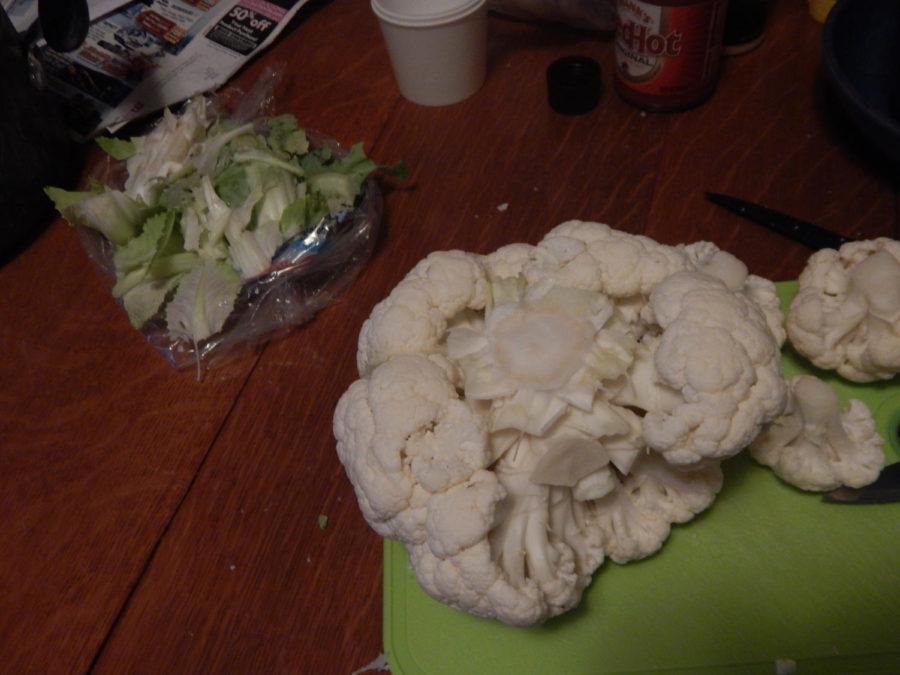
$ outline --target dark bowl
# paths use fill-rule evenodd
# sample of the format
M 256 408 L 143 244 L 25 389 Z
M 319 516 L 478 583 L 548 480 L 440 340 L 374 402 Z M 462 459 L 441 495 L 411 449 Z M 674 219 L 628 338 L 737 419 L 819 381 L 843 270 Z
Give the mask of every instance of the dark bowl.
M 838 0 L 829 14 L 824 26 L 822 42 L 824 68 L 837 94 L 852 121 L 871 144 L 893 162 L 900 164 L 900 0 Z

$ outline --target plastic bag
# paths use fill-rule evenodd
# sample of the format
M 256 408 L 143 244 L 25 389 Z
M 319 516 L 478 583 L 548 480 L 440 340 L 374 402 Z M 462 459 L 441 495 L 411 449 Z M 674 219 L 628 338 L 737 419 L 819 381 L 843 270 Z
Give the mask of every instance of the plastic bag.
M 382 218 L 382 197 L 375 179 L 370 175 L 364 182 L 353 208 L 329 214 L 310 230 L 284 242 L 276 252 L 268 272 L 244 283 L 232 310 L 221 331 L 196 344 L 182 338 L 174 340 L 168 333 L 163 310 L 143 325 L 141 331 L 149 343 L 176 368 L 196 367 L 198 376 L 231 356 L 255 347 L 312 319 L 319 310 L 337 301 L 354 280 L 371 255 Z M 209 109 L 238 122 L 246 122 L 272 116 L 272 95 L 281 71 L 268 70 L 249 92 L 232 86 L 208 98 Z M 115 279 L 114 245 L 97 231 L 77 225 L 84 248 L 95 263 Z M 97 181 L 114 188 L 121 188 L 127 176 L 124 163 L 107 157 L 86 173 L 85 183 Z M 328 145 L 337 158 L 347 153 L 337 142 L 318 132 L 306 130 L 312 148 Z
M 602 31 L 613 31 L 616 25 L 616 0 L 488 0 L 489 9 L 498 13 L 528 20 L 532 20 L 563 23 L 575 28 Z

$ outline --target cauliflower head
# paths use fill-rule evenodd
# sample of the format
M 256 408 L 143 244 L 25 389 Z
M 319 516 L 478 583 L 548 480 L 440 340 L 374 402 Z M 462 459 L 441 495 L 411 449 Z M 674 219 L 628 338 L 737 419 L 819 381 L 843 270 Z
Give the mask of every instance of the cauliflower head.
M 734 258 L 710 244 L 682 247 L 667 246 L 596 223 L 569 221 L 550 231 L 538 245 L 512 244 L 485 256 L 456 251 L 434 252 L 420 262 L 373 310 L 361 329 L 356 357 L 360 378 L 342 395 L 333 417 L 338 454 L 354 487 L 364 517 L 380 535 L 404 542 L 420 585 L 434 598 L 459 609 L 519 626 L 534 625 L 574 607 L 605 557 L 621 564 L 654 554 L 666 540 L 673 524 L 686 522 L 709 506 L 723 485 L 720 461 L 747 446 L 764 425 L 782 412 L 787 397 L 778 354 L 779 338 L 770 326 L 774 287 L 752 279 Z
M 777 475 L 790 484 L 809 491 L 824 491 L 834 489 L 842 485 L 857 488 L 867 485 L 877 478 L 884 464 L 883 439 L 878 433 L 871 413 L 862 401 L 851 399 L 842 411 L 837 395 L 833 388 L 819 378 L 803 375 L 789 379 L 790 397 L 786 412 L 771 423 L 750 447 L 751 454 L 757 461 L 772 468 Z
M 800 276 L 798 292 L 791 304 L 786 321 L 788 337 L 795 349 L 819 368 L 837 371 L 843 377 L 856 382 L 867 382 L 890 379 L 900 370 L 900 242 L 886 238 L 846 243 L 838 250 L 824 249 L 812 255 Z

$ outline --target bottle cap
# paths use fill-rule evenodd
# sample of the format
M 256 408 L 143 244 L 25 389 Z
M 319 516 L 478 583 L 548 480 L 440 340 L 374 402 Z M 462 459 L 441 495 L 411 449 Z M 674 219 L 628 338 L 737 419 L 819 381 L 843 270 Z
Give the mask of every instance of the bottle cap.
M 582 56 L 569 56 L 557 60 L 550 64 L 546 72 L 549 106 L 561 114 L 574 115 L 586 113 L 594 109 L 598 104 L 602 87 L 600 66 L 596 60 Z

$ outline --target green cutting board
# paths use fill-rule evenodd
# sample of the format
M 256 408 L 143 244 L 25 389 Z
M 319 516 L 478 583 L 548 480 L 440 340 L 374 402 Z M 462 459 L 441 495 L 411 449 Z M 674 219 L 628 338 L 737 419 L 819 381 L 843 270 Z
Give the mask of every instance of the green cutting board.
M 428 597 L 417 584 L 402 545 L 387 540 L 384 547 L 384 645 L 393 674 L 555 674 L 564 675 L 622 673 L 774 673 L 776 659 L 795 660 L 798 673 L 900 673 L 900 503 L 881 505 L 839 505 L 822 502 L 821 496 L 791 488 L 744 453 L 724 463 L 725 485 L 711 508 L 688 524 L 676 527 L 658 555 L 625 565 L 605 561 L 576 609 L 533 629 L 519 629 L 459 612 Z M 897 430 L 900 420 L 900 382 L 856 386 L 814 369 L 786 347 L 784 358 L 786 376 L 810 371 L 835 385 L 842 399 L 860 398 L 870 406 L 886 444 L 887 462 L 900 460 Z M 778 284 L 783 304 L 795 293 L 795 282 Z

